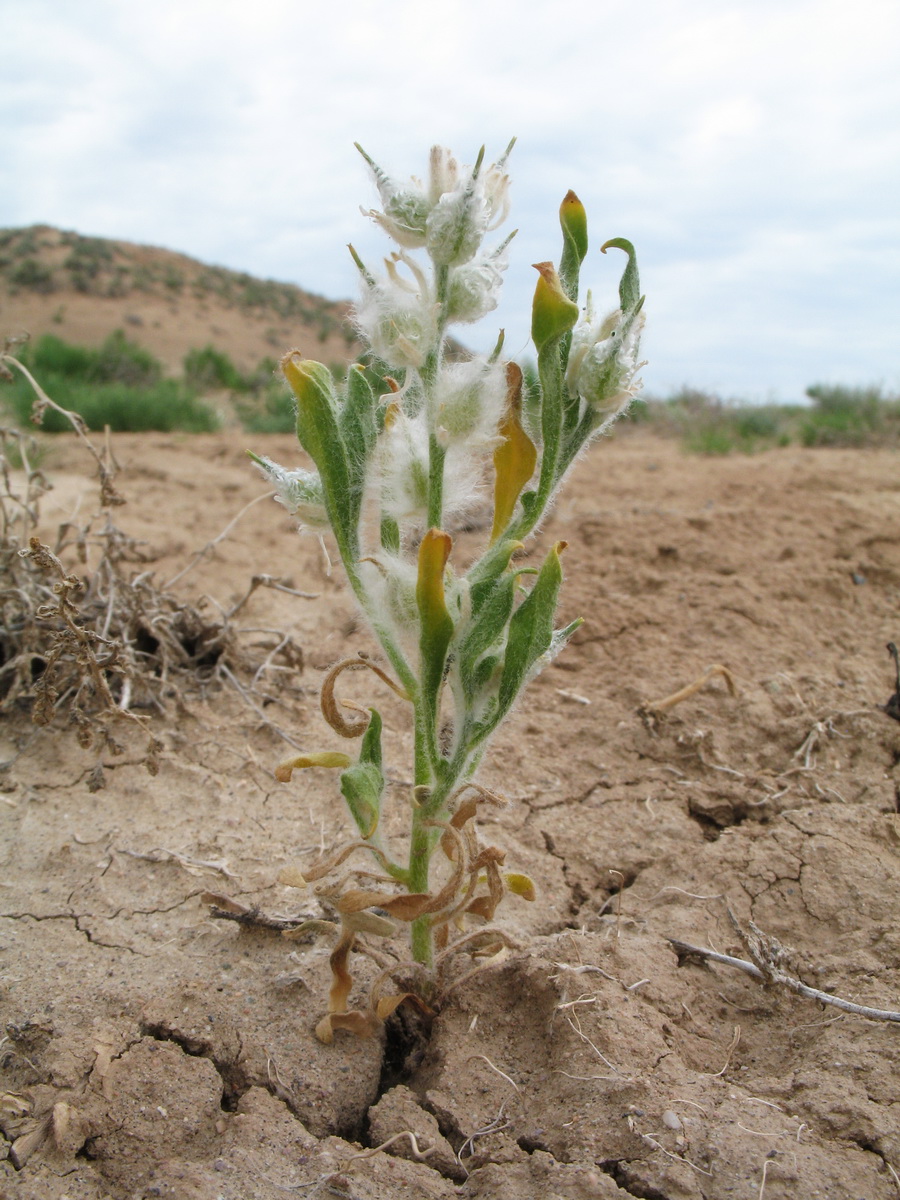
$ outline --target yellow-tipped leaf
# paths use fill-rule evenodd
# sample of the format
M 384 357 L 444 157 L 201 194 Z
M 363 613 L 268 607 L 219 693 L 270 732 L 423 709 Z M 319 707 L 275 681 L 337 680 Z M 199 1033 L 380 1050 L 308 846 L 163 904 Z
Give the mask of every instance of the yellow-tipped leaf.
M 523 429 L 520 421 L 523 377 L 520 367 L 511 361 L 507 366 L 507 405 L 497 433 L 503 440 L 493 453 L 495 471 L 494 512 L 491 542 L 495 541 L 509 524 L 522 491 L 533 475 L 537 460 L 537 449 Z

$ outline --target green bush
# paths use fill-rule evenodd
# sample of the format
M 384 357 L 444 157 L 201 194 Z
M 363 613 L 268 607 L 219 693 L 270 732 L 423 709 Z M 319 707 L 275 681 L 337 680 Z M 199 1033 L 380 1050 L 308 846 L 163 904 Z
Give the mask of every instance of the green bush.
M 61 406 L 79 413 L 91 430 L 102 430 L 108 425 L 111 430 L 135 432 L 158 431 L 214 432 L 218 426 L 218 418 L 212 409 L 203 403 L 180 381 L 164 379 L 149 387 L 136 387 L 121 383 L 96 384 L 74 383 L 62 376 L 45 373 L 40 378 L 41 386 Z M 26 380 L 18 378 L 14 384 L 4 388 L 0 393 L 21 425 L 29 424 L 34 396 Z M 68 432 L 72 426 L 52 409 L 46 413 L 40 428 L 47 432 Z
M 251 433 L 293 433 L 296 427 L 296 407 L 292 396 L 287 390 L 283 382 L 269 384 L 265 389 L 256 393 L 253 397 L 236 403 L 237 414 L 245 430 Z
M 840 385 L 815 384 L 806 389 L 806 394 L 814 403 L 801 425 L 800 436 L 804 446 L 860 446 L 895 440 L 900 432 L 900 403 L 896 398 L 886 397 L 879 386 L 851 387 Z
M 55 291 L 55 285 L 52 270 L 34 258 L 26 258 L 10 272 L 9 279 L 13 285 L 42 293 L 49 293 Z
M 157 383 L 162 377 L 162 364 L 147 350 L 128 340 L 121 330 L 115 330 L 97 350 L 71 344 L 52 334 L 42 336 L 27 356 L 36 373 L 60 375 L 70 382 L 99 383 L 122 383 L 134 387 L 146 387 Z
M 52 334 L 44 334 L 36 344 L 28 348 L 22 357 L 34 372 L 40 375 L 51 374 L 64 377 L 68 380 L 91 381 L 96 367 L 98 352 L 89 348 L 71 344 Z
M 666 399 L 647 397 L 645 402 L 633 404 L 624 421 L 645 425 L 661 436 L 679 438 L 687 452 L 708 455 L 724 455 L 734 452 L 750 454 L 765 448 L 788 445 L 796 434 L 796 408 L 774 405 L 754 405 L 737 401 L 721 399 L 718 395 L 685 385 Z
M 685 449 L 692 453 L 710 456 L 724 456 L 730 454 L 736 447 L 736 443 L 732 433 L 725 424 L 700 427 L 685 434 L 683 442 Z
M 81 237 L 77 235 L 67 242 L 73 247 L 63 265 L 70 273 L 73 285 L 77 291 L 90 294 L 94 281 L 100 273 L 103 266 L 111 262 L 113 258 L 112 248 L 104 239 Z
M 108 425 L 113 431 L 167 431 L 210 432 L 217 428 L 218 420 L 213 410 L 198 400 L 194 392 L 182 382 L 162 378 L 162 366 L 151 353 L 128 341 L 121 331 L 114 332 L 98 350 L 74 345 L 48 333 L 24 351 L 22 359 L 46 392 L 59 406 L 79 413 L 92 430 L 101 430 Z M 0 399 L 23 427 L 29 425 L 34 398 L 29 382 L 17 373 L 12 384 L 1 386 Z M 72 427 L 52 409 L 46 413 L 41 428 L 48 432 L 64 432 Z
M 227 389 L 233 391 L 247 391 L 250 385 L 231 360 L 228 355 L 209 344 L 203 348 L 191 350 L 184 358 L 184 370 L 185 380 L 192 386 L 202 390 Z

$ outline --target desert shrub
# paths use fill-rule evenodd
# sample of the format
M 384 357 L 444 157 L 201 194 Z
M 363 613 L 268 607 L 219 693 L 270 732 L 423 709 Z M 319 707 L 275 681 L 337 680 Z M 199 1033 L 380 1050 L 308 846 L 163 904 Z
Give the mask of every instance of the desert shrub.
M 66 405 L 83 419 L 89 429 L 98 431 L 107 426 L 113 431 L 132 432 L 159 431 L 211 432 L 218 428 L 218 419 L 214 411 L 180 381 L 169 379 L 160 380 L 148 387 L 138 387 L 118 382 L 102 384 L 75 383 L 45 371 L 41 377 L 47 388 L 65 399 Z M 17 422 L 24 426 L 30 419 L 32 398 L 26 387 L 18 381 L 4 388 L 0 396 L 5 398 Z M 69 431 L 70 423 L 51 409 L 44 416 L 41 429 L 52 433 Z
M 69 271 L 73 285 L 79 291 L 88 293 L 92 290 L 93 282 L 100 273 L 104 265 L 112 261 L 113 255 L 111 247 L 104 239 L 96 238 L 80 237 L 76 235 L 69 243 L 72 249 L 63 266 Z
M 249 384 L 226 353 L 219 351 L 209 344 L 203 348 L 191 350 L 184 358 L 184 376 L 187 383 L 193 387 L 203 390 L 224 389 L 235 391 L 248 391 Z
M 46 389 L 59 398 L 61 404 L 80 415 L 90 429 L 101 430 L 108 425 L 113 431 L 165 431 L 210 432 L 219 426 L 214 410 L 197 399 L 194 391 L 181 382 L 162 378 L 162 366 L 151 353 L 129 341 L 118 330 L 98 350 L 75 345 L 47 333 L 33 346 L 27 347 L 21 357 L 25 366 L 39 374 Z M 23 377 L 17 375 L 12 382 L 2 384 L 0 398 L 19 424 L 25 426 L 30 423 L 33 399 L 31 387 Z M 46 410 L 41 428 L 48 432 L 64 432 L 71 424 L 54 409 Z
M 879 386 L 851 387 L 840 385 L 815 384 L 806 389 L 806 394 L 813 402 L 813 408 L 801 423 L 800 438 L 805 446 L 861 446 L 887 440 L 895 440 L 900 432 L 900 403 L 896 398 L 886 397 Z
M 32 346 L 28 346 L 22 356 L 28 366 L 41 372 L 63 377 L 73 381 L 89 381 L 93 378 L 97 360 L 97 351 L 86 347 L 72 344 L 57 336 L 50 334 L 45 334 Z
M 120 735 L 128 729 L 145 737 L 144 764 L 155 775 L 162 747 L 142 709 L 168 710 L 173 701 L 182 714 L 186 687 L 206 688 L 214 678 L 230 685 L 258 712 L 253 696 L 257 680 L 280 660 L 294 671 L 303 669 L 302 649 L 280 631 L 270 631 L 276 640 L 261 664 L 240 643 L 234 619 L 258 586 L 283 586 L 281 579 L 254 575 L 243 597 L 227 607 L 216 604 L 211 614 L 206 596 L 195 607 L 170 591 L 206 554 L 219 538 L 205 547 L 169 582 L 161 585 L 147 566 L 153 553 L 118 526 L 114 515 L 125 500 L 116 487 L 117 466 L 107 446 L 102 451 L 92 444 L 77 413 L 60 408 L 13 352 L 17 345 L 0 343 L 0 379 L 16 374 L 29 384 L 36 414 L 51 412 L 66 421 L 70 432 L 95 463 L 100 510 L 78 523 L 68 520 L 58 528 L 52 547 L 39 541 L 41 496 L 51 487 L 39 466 L 43 451 L 28 434 L 0 425 L 0 715 L 27 710 L 37 726 L 72 726 L 82 748 L 97 755 L 86 781 L 90 792 L 105 786 L 105 767 L 126 752 Z M 233 672 L 246 666 L 255 670 L 248 688 L 237 683 Z
M 146 387 L 156 383 L 162 378 L 162 365 L 151 352 L 129 340 L 121 330 L 115 330 L 105 341 L 98 351 L 92 380 L 105 383 L 121 383 L 136 387 Z
M 235 403 L 236 412 L 245 430 L 252 433 L 289 433 L 294 431 L 296 423 L 296 407 L 292 396 L 283 382 L 271 382 L 268 386 L 255 392 L 252 397 L 242 398 Z
M 49 293 L 55 290 L 55 284 L 52 270 L 35 258 L 26 258 L 9 273 L 9 280 L 13 285 L 42 293 Z
M 723 399 L 716 394 L 685 385 L 666 399 L 648 398 L 645 404 L 631 407 L 630 419 L 649 425 L 663 436 L 678 436 L 687 452 L 708 455 L 725 455 L 733 452 L 752 453 L 770 446 L 788 444 L 791 439 L 791 410 L 774 405 L 756 405 Z
M 45 334 L 26 353 L 24 361 L 39 371 L 61 377 L 69 383 L 122 383 L 134 387 L 146 387 L 157 383 L 162 377 L 162 365 L 150 351 L 128 340 L 121 330 L 116 330 L 96 349 L 71 344 L 55 335 Z

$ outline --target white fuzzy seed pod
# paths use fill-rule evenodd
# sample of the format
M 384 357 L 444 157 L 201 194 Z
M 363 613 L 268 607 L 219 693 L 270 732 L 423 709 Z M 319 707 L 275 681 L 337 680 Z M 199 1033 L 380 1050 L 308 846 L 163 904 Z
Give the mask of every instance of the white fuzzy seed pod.
M 300 468 L 293 470 L 286 469 L 265 456 L 250 455 L 255 463 L 276 490 L 275 499 L 284 506 L 291 515 L 296 515 L 303 525 L 319 529 L 330 528 L 324 504 L 322 481 L 318 473 Z
M 449 364 L 442 368 L 435 387 L 435 421 L 439 438 L 444 445 L 465 443 L 473 452 L 492 444 L 506 399 L 506 384 L 505 365 L 499 362 L 491 364 L 479 357 L 466 362 Z

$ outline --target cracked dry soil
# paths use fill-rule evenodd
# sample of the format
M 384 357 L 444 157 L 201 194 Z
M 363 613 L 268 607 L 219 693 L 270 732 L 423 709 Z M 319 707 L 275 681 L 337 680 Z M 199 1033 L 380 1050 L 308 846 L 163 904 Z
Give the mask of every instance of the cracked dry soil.
M 696 459 L 638 429 L 599 446 L 578 468 L 542 538 L 569 540 L 561 618 L 586 617 L 572 647 L 532 686 L 487 760 L 480 779 L 510 797 L 481 827 L 541 889 L 533 905 L 510 899 L 499 914 L 520 948 L 453 989 L 426 1032 L 402 1008 L 378 1040 L 339 1034 L 329 1048 L 312 1035 L 328 990 L 328 949 L 210 919 L 201 894 L 212 888 L 277 915 L 309 910 L 315 901 L 275 883 L 281 866 L 307 861 L 339 839 L 344 821 L 333 776 L 307 774 L 279 786 L 270 771 L 284 751 L 273 724 L 312 749 L 333 744 L 316 708 L 316 683 L 330 662 L 369 645 L 342 585 L 276 504 L 258 504 L 179 587 L 227 605 L 259 570 L 287 577 L 312 600 L 259 589 L 241 615 L 247 648 L 288 630 L 306 653 L 303 674 L 263 673 L 252 710 L 227 683 L 212 681 L 153 722 L 167 749 L 155 780 L 139 766 L 139 746 L 110 764 L 105 791 L 87 790 L 94 761 L 67 729 L 36 731 L 19 715 L 2 728 L 0 916 L 2 1071 L 0 1196 L 37 1200 L 217 1199 L 299 1196 L 388 1200 L 492 1197 L 496 1200 L 886 1199 L 900 1194 L 900 1027 L 840 1014 L 722 966 L 678 960 L 667 937 L 743 956 L 722 901 L 794 950 L 796 972 L 808 983 L 866 1005 L 900 1008 L 900 726 L 879 710 L 894 688 L 885 643 L 900 636 L 900 480 L 894 453 L 782 448 L 750 458 Z M 126 506 L 118 523 L 149 544 L 160 580 L 170 578 L 262 488 L 243 458 L 244 437 L 115 436 Z M 42 510 L 48 528 L 95 503 L 77 447 L 59 438 L 46 467 L 56 486 Z M 383 708 L 396 775 L 391 821 L 401 822 L 409 738 L 399 700 L 349 691 Z M 739 694 L 729 695 L 720 676 L 654 723 L 638 711 L 698 677 L 713 662 L 733 671 Z M 293 438 L 254 438 L 255 450 L 292 462 Z M 357 989 L 362 997 L 378 966 L 356 956 Z M 457 535 L 458 561 L 482 534 Z

